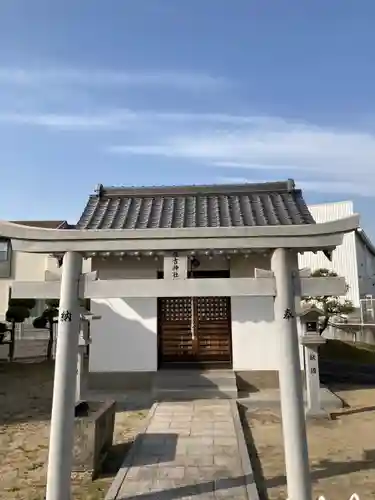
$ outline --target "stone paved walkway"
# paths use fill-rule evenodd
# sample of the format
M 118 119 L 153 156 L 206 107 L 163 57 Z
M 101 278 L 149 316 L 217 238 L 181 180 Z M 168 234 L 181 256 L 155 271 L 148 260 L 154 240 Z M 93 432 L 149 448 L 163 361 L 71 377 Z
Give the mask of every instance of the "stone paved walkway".
M 107 495 L 106 500 L 127 500 L 131 499 L 154 500 L 192 499 L 196 500 L 211 499 L 254 500 L 258 498 L 255 486 L 252 481 L 251 467 L 248 459 L 235 401 L 219 400 L 217 401 L 204 401 L 165 403 L 155 404 L 151 410 L 149 423 L 144 433 L 140 434 Z

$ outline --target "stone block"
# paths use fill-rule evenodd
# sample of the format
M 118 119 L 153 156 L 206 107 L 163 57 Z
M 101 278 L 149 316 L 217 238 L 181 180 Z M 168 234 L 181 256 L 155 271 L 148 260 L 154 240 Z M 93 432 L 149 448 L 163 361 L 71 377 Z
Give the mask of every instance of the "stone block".
M 72 468 L 73 472 L 90 472 L 93 480 L 97 477 L 100 472 L 102 464 L 113 443 L 114 427 L 115 422 L 116 406 L 115 401 L 107 401 L 109 402 L 90 403 L 88 414 L 85 416 L 75 417 L 74 426 L 73 466 Z

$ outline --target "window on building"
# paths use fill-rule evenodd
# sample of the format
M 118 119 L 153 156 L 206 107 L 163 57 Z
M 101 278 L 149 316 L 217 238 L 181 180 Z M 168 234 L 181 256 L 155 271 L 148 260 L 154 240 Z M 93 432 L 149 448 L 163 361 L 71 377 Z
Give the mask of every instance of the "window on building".
M 9 247 L 9 245 L 8 241 L 0 241 L 0 262 L 6 262 L 8 259 Z

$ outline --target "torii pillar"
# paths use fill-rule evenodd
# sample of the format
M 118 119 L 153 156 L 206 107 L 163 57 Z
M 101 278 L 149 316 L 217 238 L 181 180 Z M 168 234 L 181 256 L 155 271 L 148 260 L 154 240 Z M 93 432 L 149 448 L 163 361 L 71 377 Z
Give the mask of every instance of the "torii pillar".
M 67 252 L 63 259 L 61 287 L 55 367 L 49 450 L 47 480 L 46 500 L 70 500 L 71 486 L 72 454 L 74 435 L 74 420 L 76 377 L 80 320 L 79 293 L 82 264 L 82 256 L 75 252 Z
M 274 303 L 274 312 L 280 343 L 279 381 L 282 418 L 282 423 L 288 495 L 288 500 L 312 500 L 312 490 L 309 464 L 305 418 L 304 411 L 304 396 L 300 362 L 299 345 L 296 310 L 296 298 L 299 294 L 295 288 L 296 283 L 295 276 L 298 272 L 297 252 L 283 248 L 279 248 L 274 251 L 271 261 L 271 266 L 276 282 L 276 295 Z

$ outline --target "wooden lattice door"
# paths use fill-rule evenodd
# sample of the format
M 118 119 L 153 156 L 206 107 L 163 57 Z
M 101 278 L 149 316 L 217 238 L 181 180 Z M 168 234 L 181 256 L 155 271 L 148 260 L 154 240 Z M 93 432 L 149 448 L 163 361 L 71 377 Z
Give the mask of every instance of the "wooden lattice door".
M 231 340 L 230 299 L 226 297 L 183 297 L 181 298 L 167 298 L 159 299 L 159 358 L 162 363 L 175 362 L 212 363 L 210 362 L 231 363 Z
M 192 322 L 192 301 L 190 297 L 182 297 L 180 298 L 167 298 L 159 299 L 159 351 L 162 362 L 183 362 L 192 360 L 194 358 L 193 339 L 191 328 Z
M 196 304 L 197 317 L 196 326 L 197 348 L 197 355 L 198 359 L 204 362 L 231 362 L 231 331 L 230 308 L 230 299 L 227 297 L 196 297 Z

